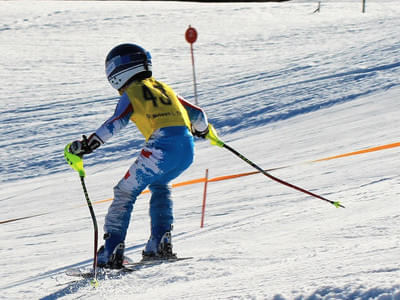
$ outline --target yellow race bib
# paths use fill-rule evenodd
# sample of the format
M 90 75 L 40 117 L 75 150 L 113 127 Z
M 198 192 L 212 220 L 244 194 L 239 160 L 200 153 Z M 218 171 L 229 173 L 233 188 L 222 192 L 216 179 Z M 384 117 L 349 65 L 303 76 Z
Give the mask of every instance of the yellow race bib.
M 131 101 L 133 108 L 133 112 L 131 119 L 136 125 L 147 141 L 155 130 L 165 127 L 176 126 L 187 126 L 190 130 L 190 121 L 187 112 L 176 96 L 173 90 L 167 85 L 158 81 L 152 77 L 143 80 L 131 83 L 125 91 Z

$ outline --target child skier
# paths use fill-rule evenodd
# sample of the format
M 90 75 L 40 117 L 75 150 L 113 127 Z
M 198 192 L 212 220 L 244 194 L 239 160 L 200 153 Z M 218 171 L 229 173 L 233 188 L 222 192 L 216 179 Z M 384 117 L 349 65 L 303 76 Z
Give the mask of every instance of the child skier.
M 105 218 L 104 231 L 104 245 L 98 251 L 98 266 L 108 268 L 122 268 L 124 244 L 134 204 L 138 195 L 148 186 L 152 194 L 150 202 L 151 235 L 143 251 L 143 259 L 165 259 L 177 257 L 172 251 L 171 235 L 173 216 L 170 182 L 191 165 L 194 155 L 194 148 L 193 135 L 204 138 L 209 132 L 207 117 L 202 109 L 189 103 L 179 96 L 167 85 L 157 80 L 152 77 L 152 66 L 150 53 L 138 45 L 132 44 L 121 44 L 112 49 L 107 56 L 105 63 L 107 77 L 112 86 L 119 91 L 120 97 L 113 115 L 88 138 L 84 135 L 82 140 L 72 142 L 69 151 L 74 154 L 81 156 L 88 154 L 103 144 L 123 128 L 132 120 L 147 140 L 139 156 L 129 169 L 125 175 L 114 188 L 114 199 Z

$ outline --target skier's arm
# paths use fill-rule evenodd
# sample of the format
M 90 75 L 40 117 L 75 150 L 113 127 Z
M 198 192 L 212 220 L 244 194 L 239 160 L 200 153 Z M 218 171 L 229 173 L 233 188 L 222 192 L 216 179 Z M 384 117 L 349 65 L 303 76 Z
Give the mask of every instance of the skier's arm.
M 99 127 L 94 134 L 98 138 L 99 138 L 102 144 L 109 140 L 113 135 L 117 133 L 123 128 L 127 125 L 133 112 L 133 108 L 128 96 L 124 93 L 120 98 L 115 110 L 114 114 Z
M 76 155 L 82 156 L 88 154 L 92 152 L 103 144 L 116 133 L 126 126 L 133 112 L 133 109 L 130 101 L 126 94 L 123 94 L 120 98 L 115 110 L 114 114 L 97 129 L 96 132 L 91 134 L 88 139 L 84 134 L 82 141 L 74 141 L 71 145 L 69 151 Z
M 191 130 L 194 135 L 205 138 L 204 137 L 207 135 L 208 131 L 208 122 L 206 114 L 203 109 L 189 102 L 182 97 L 178 95 L 177 96 L 177 97 L 188 113 L 189 118 L 191 122 Z

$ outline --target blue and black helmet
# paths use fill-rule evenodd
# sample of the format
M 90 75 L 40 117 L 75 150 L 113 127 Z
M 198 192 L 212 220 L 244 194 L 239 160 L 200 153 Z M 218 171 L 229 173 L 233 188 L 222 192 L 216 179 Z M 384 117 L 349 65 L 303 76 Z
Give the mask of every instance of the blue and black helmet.
M 135 44 L 126 43 L 117 46 L 112 49 L 107 56 L 105 62 L 105 67 L 107 79 L 114 88 L 118 90 L 124 86 L 132 77 L 140 73 L 142 73 L 144 78 L 152 76 L 152 66 L 150 53 L 143 48 Z

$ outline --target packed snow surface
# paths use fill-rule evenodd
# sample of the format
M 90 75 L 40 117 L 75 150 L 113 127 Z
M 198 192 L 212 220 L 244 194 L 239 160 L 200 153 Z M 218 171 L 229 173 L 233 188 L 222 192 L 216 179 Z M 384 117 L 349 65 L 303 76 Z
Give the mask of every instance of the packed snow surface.
M 398 1 L 367 1 L 366 12 L 361 13 L 361 1 L 322 1 L 320 13 L 313 13 L 319 2 L 308 2 L 212 4 L 167 2 L 70 2 L 20 1 L 0 2 L 0 149 L 0 230 L 0 299 L 377 299 L 381 300 L 400 299 L 400 187 L 398 147 L 322 161 L 318 159 L 399 142 L 400 104 L 400 6 Z M 152 52 L 154 76 L 169 84 L 188 100 L 194 102 L 190 47 L 183 37 L 189 24 L 197 29 L 199 36 L 194 48 L 199 103 L 225 142 L 264 169 L 286 167 L 270 172 L 275 176 L 334 201 L 340 201 L 346 208 L 339 208 L 273 181 L 261 174 L 209 183 L 204 229 L 200 227 L 203 184 L 174 188 L 175 227 L 173 232 L 174 250 L 181 256 L 194 256 L 189 260 L 143 269 L 116 279 L 103 279 L 95 289 L 87 281 L 66 276 L 65 271 L 72 267 L 91 267 L 93 255 L 93 227 L 78 176 L 65 162 L 62 152 L 66 144 L 96 130 L 113 112 L 118 96 L 104 76 L 104 58 L 111 48 L 122 42 L 138 43 Z M 102 235 L 102 227 L 112 190 L 140 151 L 143 140 L 134 125 L 129 125 L 123 132 L 92 154 L 85 157 L 86 182 Z M 226 150 L 199 140 L 196 144 L 196 162 L 174 182 L 203 178 L 207 168 L 211 177 L 250 172 L 255 169 Z M 128 256 L 137 261 L 149 235 L 148 194 L 144 194 L 137 200 L 126 242 Z

